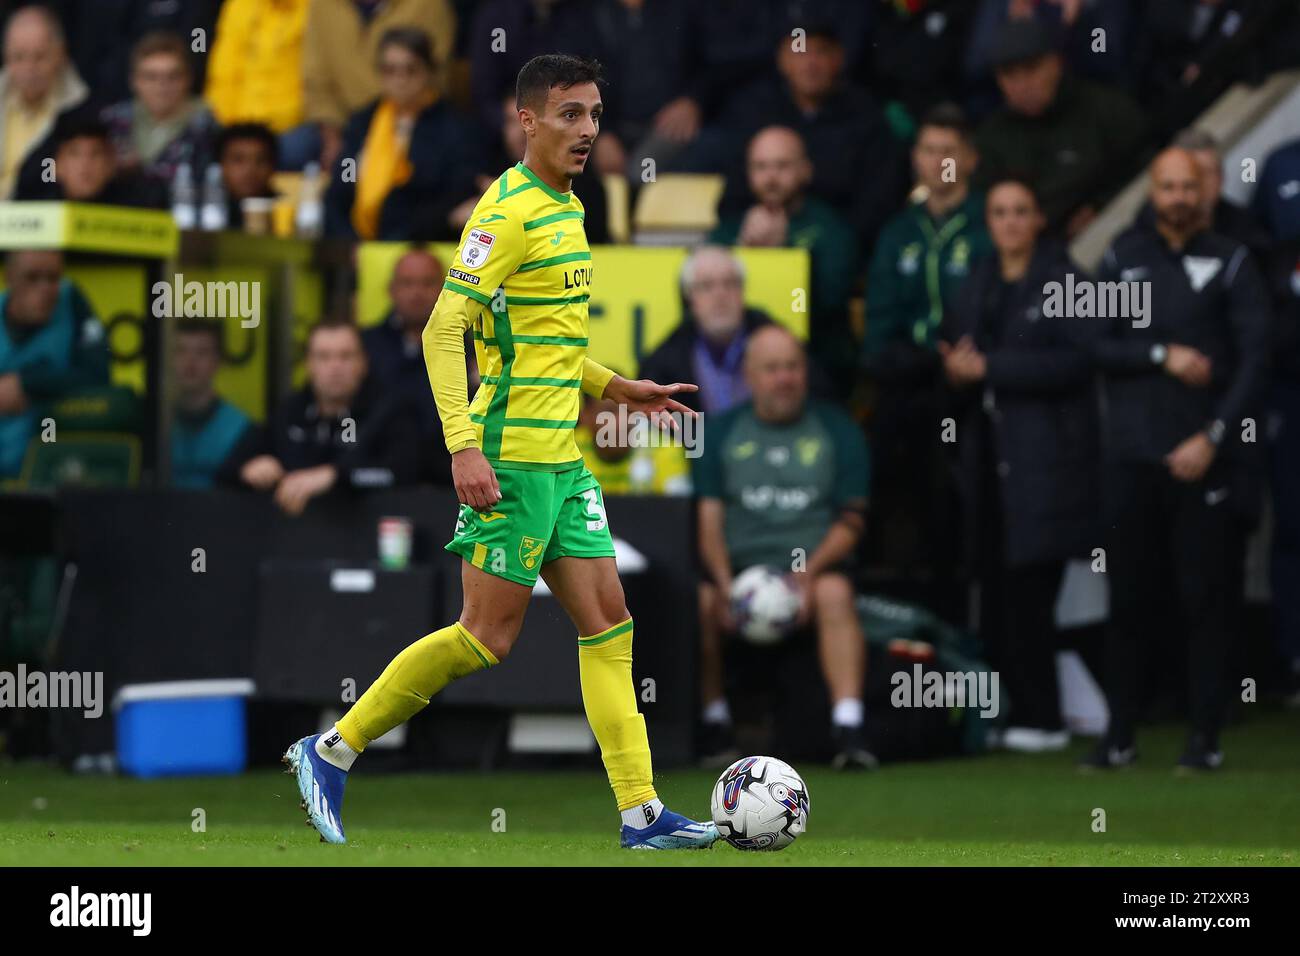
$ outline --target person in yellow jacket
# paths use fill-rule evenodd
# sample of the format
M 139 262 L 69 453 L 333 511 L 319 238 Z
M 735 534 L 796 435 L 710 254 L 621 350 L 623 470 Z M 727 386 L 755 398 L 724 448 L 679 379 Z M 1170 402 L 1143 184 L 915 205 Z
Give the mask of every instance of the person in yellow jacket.
M 303 39 L 310 0 L 226 0 L 220 12 L 211 49 L 205 96 L 214 114 L 223 126 L 251 122 L 263 123 L 280 135 L 301 124 L 303 117 Z
M 302 63 L 304 119 L 314 137 L 322 168 L 329 168 L 342 145 L 342 132 L 348 118 L 380 96 L 379 78 L 374 70 L 380 38 L 395 26 L 414 26 L 430 36 L 436 65 L 435 85 L 446 93 L 447 75 L 456 33 L 457 20 L 450 0 L 312 0 L 307 14 Z

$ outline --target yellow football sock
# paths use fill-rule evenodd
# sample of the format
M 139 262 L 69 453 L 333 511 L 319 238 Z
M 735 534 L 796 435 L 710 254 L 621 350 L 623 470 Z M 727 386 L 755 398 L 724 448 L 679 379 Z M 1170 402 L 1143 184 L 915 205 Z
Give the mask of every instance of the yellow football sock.
M 495 656 L 463 626 L 457 622 L 416 641 L 397 655 L 377 679 L 336 725 L 341 736 L 352 749 L 361 752 L 369 743 L 413 716 L 426 706 L 434 695 L 453 680 L 499 663 Z
M 633 619 L 629 619 L 595 635 L 578 638 L 581 689 L 587 718 L 601 749 L 602 757 L 620 811 L 655 799 L 656 795 L 652 782 L 652 764 L 644 718 L 638 711 L 632 675 Z

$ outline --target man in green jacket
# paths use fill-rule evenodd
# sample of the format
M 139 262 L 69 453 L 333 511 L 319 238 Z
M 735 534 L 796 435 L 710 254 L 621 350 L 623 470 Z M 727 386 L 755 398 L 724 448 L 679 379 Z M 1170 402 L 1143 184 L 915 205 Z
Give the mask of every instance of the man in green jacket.
M 832 391 L 843 396 L 849 391 L 854 370 L 853 356 L 858 351 L 848 318 L 848 305 L 859 255 L 853 230 L 831 205 L 806 193 L 813 171 L 800 134 L 786 127 L 772 126 L 759 131 L 749 143 L 747 159 L 748 184 L 758 201 L 742 215 L 722 220 L 708 239 L 713 244 L 758 247 L 801 247 L 809 250 L 811 275 L 808 306 L 810 351 L 823 371 L 832 378 Z
M 902 363 L 909 367 L 938 369 L 934 345 L 945 310 L 977 259 L 989 253 L 991 246 L 984 219 L 983 195 L 972 191 L 970 180 L 978 159 L 964 115 L 956 105 L 940 104 L 923 117 L 912 156 L 916 179 L 925 197 L 888 221 L 877 241 L 867 280 L 867 316 L 864 349 L 869 369 L 878 376 L 890 377 L 887 367 Z
M 955 599 L 956 548 L 952 540 L 956 496 L 938 451 L 943 388 L 936 342 L 944 315 L 977 260 L 990 253 L 991 244 L 985 225 L 982 195 L 973 192 L 970 183 L 978 158 L 964 114 L 954 105 L 938 105 L 922 119 L 912 157 L 915 176 L 924 198 L 888 221 L 877 242 L 868 276 L 863 364 L 875 388 L 871 430 L 878 457 L 875 512 L 880 518 L 869 532 L 867 553 L 907 572 L 918 571 L 931 585 L 926 605 L 944 609 Z

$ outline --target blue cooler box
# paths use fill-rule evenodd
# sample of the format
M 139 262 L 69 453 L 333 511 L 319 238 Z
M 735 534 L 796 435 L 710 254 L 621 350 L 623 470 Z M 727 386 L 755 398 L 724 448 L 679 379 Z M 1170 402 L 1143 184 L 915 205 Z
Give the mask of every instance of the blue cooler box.
M 114 699 L 118 767 L 124 772 L 137 777 L 152 777 L 209 774 L 232 774 L 242 772 L 247 764 L 246 699 L 254 691 L 253 681 L 245 679 L 183 681 L 122 686 Z

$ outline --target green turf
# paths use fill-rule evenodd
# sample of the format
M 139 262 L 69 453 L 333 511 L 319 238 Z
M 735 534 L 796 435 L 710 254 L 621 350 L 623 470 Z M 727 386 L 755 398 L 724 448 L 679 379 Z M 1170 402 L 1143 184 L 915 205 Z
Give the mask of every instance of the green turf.
M 1083 742 L 1068 754 L 1033 757 L 997 755 L 984 758 L 891 766 L 873 775 L 838 775 L 819 767 L 803 767 L 812 802 L 809 832 L 787 851 L 774 854 L 743 853 L 721 845 L 706 853 L 632 854 L 616 849 L 616 824 L 604 775 L 592 772 L 368 775 L 362 763 L 349 788 L 345 816 L 351 843 L 345 847 L 322 846 L 304 822 L 291 777 L 266 771 L 231 777 L 154 781 L 74 776 L 40 764 L 0 765 L 0 865 L 494 865 L 791 865 L 1078 865 L 1297 865 L 1300 856 L 1300 718 L 1272 713 L 1235 728 L 1225 736 L 1228 765 L 1216 775 L 1183 778 L 1172 773 L 1182 732 L 1170 726 L 1143 733 L 1141 765 L 1108 775 L 1081 775 L 1072 768 Z M 665 802 L 685 813 L 704 815 L 714 773 L 693 770 L 663 772 L 656 780 Z M 1106 811 L 1106 833 L 1093 832 L 1094 808 Z M 206 832 L 192 831 L 196 808 L 206 813 Z M 494 810 L 504 810 L 505 832 L 493 830 Z

